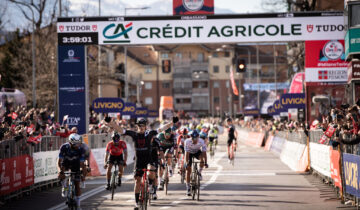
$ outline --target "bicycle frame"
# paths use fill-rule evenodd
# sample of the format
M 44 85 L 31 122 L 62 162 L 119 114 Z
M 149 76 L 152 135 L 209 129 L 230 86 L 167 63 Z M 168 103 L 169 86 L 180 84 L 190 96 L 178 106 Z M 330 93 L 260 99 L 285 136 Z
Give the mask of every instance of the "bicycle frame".
M 230 148 L 230 157 L 231 163 L 234 167 L 235 152 L 235 140 L 233 140 Z
M 118 176 L 118 172 L 117 167 L 118 167 L 118 163 L 116 160 L 113 165 L 114 167 L 114 171 L 112 172 L 111 179 L 111 184 L 110 184 L 112 196 L 111 194 L 111 200 L 113 200 L 116 187 L 116 177 Z
M 77 207 L 75 199 L 76 194 L 75 185 L 75 175 L 78 173 L 76 172 L 66 172 L 64 173 L 67 178 L 68 186 L 68 191 L 67 196 L 66 203 L 70 210 L 71 209 L 77 209 Z
M 195 159 L 193 156 L 192 160 L 192 164 L 191 169 L 192 167 L 191 179 L 191 183 L 192 197 L 193 201 L 195 199 L 195 195 L 197 195 L 197 201 L 199 201 L 200 193 L 200 178 L 198 168 L 199 161 L 195 161 Z
M 143 169 L 144 173 L 142 177 L 142 180 L 140 186 L 140 198 L 139 200 L 141 205 L 140 206 L 140 207 L 142 210 L 146 210 L 147 208 L 147 203 L 151 204 L 149 193 L 149 188 L 148 190 L 149 185 L 148 183 L 147 172 L 152 171 L 148 169 Z

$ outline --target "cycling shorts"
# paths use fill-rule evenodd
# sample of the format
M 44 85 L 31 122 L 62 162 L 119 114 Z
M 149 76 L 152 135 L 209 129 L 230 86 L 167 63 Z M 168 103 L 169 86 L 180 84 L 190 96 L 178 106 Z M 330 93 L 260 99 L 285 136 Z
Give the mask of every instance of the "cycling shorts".
M 124 162 L 123 155 L 116 156 L 110 155 L 109 159 L 109 163 L 113 165 L 116 163 L 114 162 L 117 162 L 119 166 L 120 165 L 124 165 Z
M 233 141 L 234 140 L 235 140 L 236 143 L 236 139 L 232 139 L 228 139 L 227 143 L 228 147 L 230 147 Z

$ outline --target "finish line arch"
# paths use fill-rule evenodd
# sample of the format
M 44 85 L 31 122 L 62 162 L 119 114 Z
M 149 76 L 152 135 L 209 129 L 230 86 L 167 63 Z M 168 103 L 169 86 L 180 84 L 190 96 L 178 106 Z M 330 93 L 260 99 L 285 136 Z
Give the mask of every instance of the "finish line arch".
M 68 121 L 70 126 L 79 126 L 79 133 L 85 133 L 88 129 L 88 95 L 85 45 L 122 45 L 126 46 L 137 45 L 175 44 L 236 43 L 288 42 L 297 41 L 320 40 L 333 40 L 344 39 L 347 26 L 342 12 L 302 12 L 298 13 L 276 13 L 229 15 L 170 16 L 100 17 L 76 17 L 58 18 L 57 26 L 58 38 L 58 101 L 59 119 L 63 119 L 68 114 Z

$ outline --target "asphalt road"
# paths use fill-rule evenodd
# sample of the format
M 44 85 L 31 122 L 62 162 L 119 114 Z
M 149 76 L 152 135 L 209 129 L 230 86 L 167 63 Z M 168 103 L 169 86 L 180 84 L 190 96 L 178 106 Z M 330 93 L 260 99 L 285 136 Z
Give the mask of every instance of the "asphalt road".
M 168 196 L 162 191 L 157 192 L 159 199 L 155 201 L 149 209 L 210 209 L 222 210 L 229 209 L 287 209 L 351 209 L 351 207 L 342 205 L 333 190 L 328 186 L 322 183 L 320 179 L 311 175 L 303 174 L 299 174 L 290 170 L 287 166 L 282 163 L 278 157 L 269 152 L 265 151 L 261 148 L 255 148 L 240 143 L 237 153 L 234 166 L 229 164 L 226 153 L 225 136 L 220 141 L 214 157 L 208 160 L 210 167 L 203 172 L 203 178 L 201 190 L 200 201 L 194 201 L 185 195 L 185 185 L 180 184 L 180 177 L 176 174 L 170 180 Z M 132 166 L 128 166 L 127 171 L 128 175 L 124 177 L 126 181 L 121 188 L 118 188 L 113 201 L 111 201 L 109 192 L 104 190 L 105 177 L 88 178 L 86 188 L 83 194 L 81 204 L 83 209 L 133 209 L 134 202 L 133 183 L 131 171 Z M 34 193 L 30 196 L 11 202 L 0 208 L 2 209 L 65 209 L 64 200 L 60 195 L 60 187 L 48 190 Z

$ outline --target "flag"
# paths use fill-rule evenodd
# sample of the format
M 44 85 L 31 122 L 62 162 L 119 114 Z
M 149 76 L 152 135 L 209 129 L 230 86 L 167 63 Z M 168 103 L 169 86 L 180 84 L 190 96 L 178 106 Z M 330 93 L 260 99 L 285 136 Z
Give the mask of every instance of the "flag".
M 329 139 L 325 134 L 323 135 L 322 135 L 319 141 L 320 144 L 325 144 L 328 140 Z
M 40 134 L 37 136 L 30 136 L 27 140 L 28 143 L 36 143 L 36 144 L 40 143 L 42 139 L 42 135 Z
M 234 76 L 232 66 L 230 68 L 230 78 L 233 91 L 233 92 L 235 95 L 239 95 L 238 90 L 236 84 L 234 80 Z
M 15 120 L 18 116 L 19 115 L 15 112 L 14 111 L 11 115 L 12 119 Z
M 27 126 L 27 133 L 29 133 L 29 134 L 33 131 L 35 126 L 33 125 L 35 124 L 31 124 L 28 128 Z
M 68 115 L 64 115 L 62 124 L 68 119 Z

